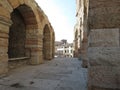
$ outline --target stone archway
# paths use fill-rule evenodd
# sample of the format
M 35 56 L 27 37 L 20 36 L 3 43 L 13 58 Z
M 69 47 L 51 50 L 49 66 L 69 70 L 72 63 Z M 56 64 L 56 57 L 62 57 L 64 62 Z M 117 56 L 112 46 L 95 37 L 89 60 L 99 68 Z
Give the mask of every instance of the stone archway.
M 43 42 L 43 38 L 42 40 L 43 34 L 43 28 L 47 21 L 48 24 L 49 22 L 49 21 L 47 17 L 43 11 L 36 3 L 34 0 L 1 0 L 0 3 L 0 12 L 1 10 L 0 17 L 0 69 L 0 75 L 2 74 L 6 74 L 8 71 L 8 61 L 12 58 L 27 57 L 25 56 L 30 57 L 29 60 L 29 64 L 33 64 L 36 65 L 42 63 L 43 63 L 43 48 L 42 50 Z M 52 45 L 50 44 L 50 48 L 51 47 Z M 51 59 L 51 57 L 48 58 Z
M 9 66 L 11 67 L 11 64 L 13 68 L 14 67 L 17 67 L 15 66 L 21 65 L 21 61 L 23 65 L 23 61 L 25 65 L 25 63 L 35 64 L 36 62 L 36 64 L 40 63 L 38 61 L 34 59 L 34 55 L 31 54 L 36 53 L 35 51 L 34 53 L 34 48 L 33 48 L 30 46 L 37 45 L 38 41 L 37 34 L 37 29 L 35 32 L 35 30 L 37 27 L 37 23 L 36 18 L 34 13 L 30 7 L 24 4 L 22 5 L 21 5 L 16 8 L 15 8 L 11 14 L 12 25 L 10 26 L 9 31 L 9 41 L 8 39 L 9 43 L 8 48 Z M 26 58 L 28 60 L 30 60 L 25 62 Z M 20 63 L 18 63 L 18 59 L 19 61 Z M 34 29 L 33 27 L 34 25 Z M 36 55 L 35 57 L 37 57 Z M 12 64 L 10 63 L 12 62 Z M 15 61 L 15 65 L 14 63 Z
M 52 42 L 51 31 L 48 25 L 45 25 L 43 32 L 43 58 L 46 60 L 51 60 L 52 58 Z

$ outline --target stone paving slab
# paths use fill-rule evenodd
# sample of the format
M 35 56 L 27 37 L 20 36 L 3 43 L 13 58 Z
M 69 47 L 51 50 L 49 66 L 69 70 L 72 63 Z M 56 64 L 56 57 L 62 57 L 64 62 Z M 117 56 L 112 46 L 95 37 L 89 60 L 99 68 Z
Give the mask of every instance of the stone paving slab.
M 87 69 L 81 67 L 81 61 L 78 60 L 74 58 L 55 58 L 54 60 L 45 62 L 45 63 L 40 65 L 34 66 L 30 66 L 30 65 L 18 68 L 11 71 L 10 72 L 8 76 L 0 79 L 0 90 L 87 90 Z
M 63 74 L 65 75 L 61 74 L 57 74 L 45 73 L 40 73 L 40 74 L 35 77 L 35 78 L 42 79 L 55 80 L 59 80 L 63 77 L 67 77 L 67 75 Z

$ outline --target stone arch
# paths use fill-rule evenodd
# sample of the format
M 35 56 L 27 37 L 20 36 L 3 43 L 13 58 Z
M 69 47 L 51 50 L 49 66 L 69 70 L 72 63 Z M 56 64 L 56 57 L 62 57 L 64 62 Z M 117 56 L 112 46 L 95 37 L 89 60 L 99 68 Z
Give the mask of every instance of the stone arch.
M 25 51 L 23 55 L 21 56 L 25 56 L 25 52 L 26 54 L 26 55 L 30 56 L 29 64 L 39 64 L 43 62 L 42 59 L 42 49 L 40 48 L 42 45 L 40 47 L 40 45 L 42 42 L 42 38 L 38 38 L 41 36 L 38 36 L 43 34 L 40 34 L 40 26 L 41 28 L 40 20 L 38 16 L 38 11 L 36 9 L 39 7 L 36 7 L 36 3 L 31 0 L 14 0 L 14 3 L 13 0 L 4 0 L 0 1 L 0 2 L 0 12 L 1 10 L 0 17 L 0 44 L 1 42 L 0 49 L 0 65 L 1 71 L 0 69 L 0 74 L 3 74 L 7 72 L 8 70 L 8 59 L 9 61 L 8 54 L 9 54 L 8 49 L 9 49 L 8 45 L 9 39 L 12 37 L 9 37 L 9 33 L 11 33 L 9 29 L 10 29 L 11 25 L 14 24 L 13 20 L 11 20 L 11 16 L 14 16 L 11 14 L 19 13 L 19 15 L 18 15 L 24 24 L 25 28 L 24 33 L 25 33 L 24 37 L 25 37 L 23 41 L 24 41 L 24 48 L 26 48 L 22 51 Z M 15 57 L 22 57 L 20 56 L 16 56 Z M 15 56 L 13 54 L 12 58 L 13 57 Z M 13 33 L 15 31 L 14 29 Z
M 35 0 L 1 0 L 0 3 L 0 12 L 1 10 L 0 17 L 0 69 L 0 75 L 5 73 L 8 72 L 8 61 L 12 58 L 22 57 L 26 56 L 30 57 L 29 63 L 32 64 L 36 65 L 37 64 L 43 63 L 43 31 L 46 31 L 42 29 L 48 28 L 49 32 L 50 40 L 49 49 L 50 53 L 47 59 L 52 59 L 52 55 L 54 55 L 52 46 L 53 48 L 54 38 L 53 32 L 54 33 L 52 26 L 51 26 L 47 17 L 41 9 L 35 2 Z M 12 50 L 12 45 L 18 47 L 23 47 L 22 48 L 21 52 L 19 48 L 15 48 L 15 51 L 19 54 L 11 54 L 16 52 L 11 52 Z M 14 28 L 15 23 L 17 23 L 19 24 L 15 27 Z M 19 27 L 19 31 L 18 33 L 16 27 Z M 14 13 L 17 19 L 17 21 L 14 16 L 14 15 Z M 13 41 L 15 38 L 16 39 L 16 40 L 16 42 Z M 16 38 L 17 38 L 21 38 L 19 39 L 21 40 L 17 39 Z M 16 43 L 18 43 L 18 46 L 17 45 Z M 18 26 L 21 25 L 21 27 Z M 17 52 L 18 50 L 19 52 L 19 53 Z M 19 33 L 20 32 L 22 33 Z M 20 45 L 21 44 L 23 45 Z
M 38 30 L 37 32 L 38 27 L 38 23 L 37 22 L 35 13 L 32 11 L 31 7 L 30 7 L 25 4 L 21 5 L 20 4 L 17 8 L 13 9 L 13 11 L 11 15 L 17 12 L 18 13 L 17 17 L 18 16 L 22 17 L 20 18 L 23 19 L 23 22 L 25 26 L 24 35 L 25 33 L 24 37 L 25 37 L 24 39 L 24 46 L 20 52 L 22 52 L 23 49 L 24 52 L 22 56 L 25 56 L 25 54 L 28 55 L 29 53 L 30 60 L 30 64 L 36 64 L 41 63 L 37 60 L 39 59 L 38 56 L 33 55 L 34 52 L 34 54 L 39 52 L 35 51 L 38 47 L 37 48 L 38 43 L 38 39 L 37 34 Z M 22 41 L 23 41 L 22 38 L 23 39 L 21 33 L 21 34 L 19 32 L 18 34 L 20 34 L 20 35 L 15 35 L 17 34 L 16 32 L 18 31 L 14 32 L 16 31 L 14 30 L 13 29 L 14 35 L 15 36 L 17 36 L 18 39 L 18 36 L 21 36 L 22 39 L 21 40 Z M 21 49 L 16 49 L 14 53 L 15 53 Z M 20 39 L 18 40 L 15 41 L 18 42 L 20 41 Z M 19 55 L 15 57 L 19 57 L 22 55 Z M 18 46 L 20 46 L 21 42 L 19 44 L 20 45 L 17 45 Z M 14 16 L 11 18 L 14 19 Z M 13 21 L 13 25 L 14 27 L 14 23 Z M 20 28 L 19 25 L 17 26 Z M 36 56 L 37 58 L 35 61 Z M 22 25 L 19 23 L 18 23 L 18 24 Z M 16 38 L 16 37 L 12 37 L 15 38 Z M 13 42 L 12 44 L 14 45 Z M 16 56 L 11 56 L 14 57 Z M 15 19 L 14 21 L 16 21 Z M 10 39 L 9 41 L 11 41 Z M 14 41 L 13 39 L 12 41 Z M 10 44 L 9 46 L 11 46 Z M 34 45 L 34 49 L 33 47 Z M 19 52 L 18 54 L 20 54 Z M 21 32 L 20 30 L 19 31 Z M 16 44 L 15 46 L 16 47 Z
M 46 60 L 51 60 L 52 58 L 52 42 L 51 44 L 52 40 L 52 36 L 50 26 L 49 28 L 48 24 L 46 24 L 43 30 L 43 58 Z

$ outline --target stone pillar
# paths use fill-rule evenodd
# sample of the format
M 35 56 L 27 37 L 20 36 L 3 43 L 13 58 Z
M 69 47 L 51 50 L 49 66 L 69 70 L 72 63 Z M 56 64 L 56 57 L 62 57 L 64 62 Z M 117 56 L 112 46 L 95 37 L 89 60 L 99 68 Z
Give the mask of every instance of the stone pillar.
M 51 37 L 50 42 L 50 55 L 51 61 L 53 59 L 54 53 L 54 34 L 52 33 L 54 33 L 52 28 L 50 28 L 50 39 Z
M 78 37 L 76 37 L 75 40 L 75 53 L 74 51 L 75 55 L 74 57 L 78 58 Z
M 87 40 L 83 40 L 85 41 L 82 41 L 82 46 L 80 54 L 82 61 L 82 67 L 87 68 L 88 67 L 88 63 L 87 50 L 88 44 Z
M 11 21 L 7 20 L 4 18 L 0 16 L 0 75 L 3 75 L 7 73 L 8 71 L 8 52 L 7 54 L 8 50 L 8 40 L 9 26 L 11 25 Z
M 87 56 L 88 42 L 87 31 L 86 30 L 87 26 L 85 27 L 84 27 L 83 31 L 84 29 L 82 36 L 83 34 L 83 39 L 81 39 L 81 43 L 80 56 L 82 60 L 82 67 L 87 68 L 88 66 L 88 56 Z
M 111 29 L 97 29 L 91 30 L 90 34 L 89 35 L 89 42 L 88 55 L 89 59 L 88 78 L 88 90 L 120 90 L 120 41 L 119 43 L 120 37 L 120 30 L 115 28 Z
M 54 58 L 55 52 L 55 35 L 53 31 L 52 36 L 52 58 Z
M 27 28 L 26 35 L 26 46 L 25 46 L 27 50 L 27 52 L 30 56 L 30 64 L 36 65 L 39 64 L 43 63 L 43 56 L 42 52 L 43 48 L 42 50 L 43 46 L 42 48 L 43 43 L 42 38 L 43 36 L 40 34 L 39 33 L 37 29 L 36 30 L 28 29 Z
M 34 65 L 41 64 L 43 63 L 43 59 L 42 50 L 40 46 L 35 46 L 37 47 L 31 48 L 31 53 L 30 64 Z
M 49 48 L 50 46 L 49 58 L 49 60 L 52 60 L 53 57 L 52 56 L 53 50 L 52 52 L 53 48 L 53 42 L 52 33 L 51 31 L 50 40 L 49 42 L 50 44 Z

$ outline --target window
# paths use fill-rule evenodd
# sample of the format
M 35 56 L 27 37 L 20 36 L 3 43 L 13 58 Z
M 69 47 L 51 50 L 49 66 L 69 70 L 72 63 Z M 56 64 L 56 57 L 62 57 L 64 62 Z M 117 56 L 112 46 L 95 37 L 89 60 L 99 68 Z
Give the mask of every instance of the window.
M 66 49 L 65 52 L 66 54 Z

